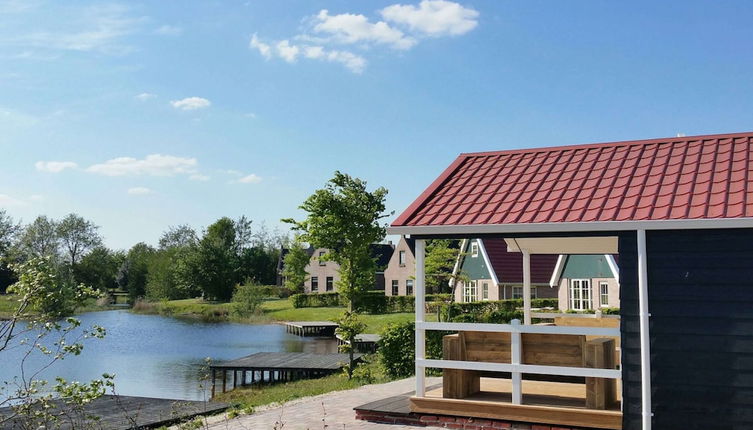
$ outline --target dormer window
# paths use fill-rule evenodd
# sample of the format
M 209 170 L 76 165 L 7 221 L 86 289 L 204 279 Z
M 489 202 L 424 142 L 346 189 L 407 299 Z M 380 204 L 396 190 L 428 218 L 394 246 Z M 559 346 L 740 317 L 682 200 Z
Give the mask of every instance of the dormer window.
M 473 242 L 472 244 L 471 242 L 471 257 L 478 257 L 479 253 L 479 247 L 477 242 Z

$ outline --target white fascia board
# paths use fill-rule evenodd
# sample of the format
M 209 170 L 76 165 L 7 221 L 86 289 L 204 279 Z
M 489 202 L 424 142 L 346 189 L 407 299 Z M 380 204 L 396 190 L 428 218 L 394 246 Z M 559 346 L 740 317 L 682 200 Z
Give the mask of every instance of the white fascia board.
M 559 284 L 560 279 L 564 266 L 567 256 L 560 254 L 558 257 L 554 271 L 550 280 L 549 286 L 553 288 Z
M 484 261 L 487 266 L 489 272 L 494 285 L 499 285 L 498 277 L 494 268 L 491 264 L 487 253 L 481 239 L 476 239 L 477 244 L 478 243 L 480 251 L 483 257 Z
M 531 233 L 608 232 L 647 230 L 675 230 L 753 228 L 753 218 L 748 217 L 744 218 L 730 218 L 686 220 L 632 221 L 572 222 L 549 223 L 495 224 L 432 226 L 404 226 L 388 227 L 387 233 L 393 235 L 452 235 L 469 236 L 485 234 L 502 234 L 511 233 L 522 234 Z
M 609 254 L 605 254 L 605 258 L 611 270 L 616 281 L 619 283 L 619 268 L 613 256 Z

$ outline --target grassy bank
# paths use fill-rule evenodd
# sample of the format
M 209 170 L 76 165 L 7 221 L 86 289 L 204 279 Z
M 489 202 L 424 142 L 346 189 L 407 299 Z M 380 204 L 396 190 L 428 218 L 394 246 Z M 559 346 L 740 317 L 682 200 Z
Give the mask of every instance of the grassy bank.
M 11 294 L 0 294 L 0 319 L 7 319 L 11 317 L 17 309 L 19 305 L 18 296 Z M 92 312 L 113 309 L 113 307 L 107 306 L 99 306 L 96 299 L 89 299 L 83 306 L 76 308 L 76 313 L 78 314 L 86 312 Z
M 331 392 L 351 389 L 367 384 L 388 382 L 389 380 L 381 371 L 378 363 L 365 363 L 360 368 L 361 372 L 370 373 L 371 378 L 365 379 L 348 379 L 344 372 L 335 374 L 321 378 L 296 381 L 271 385 L 256 385 L 252 387 L 240 387 L 226 393 L 217 395 L 214 400 L 231 403 L 241 410 L 249 412 L 258 407 L 264 405 L 280 404 L 303 397 L 307 397 Z
M 205 321 L 231 321 L 249 323 L 260 323 L 282 321 L 327 321 L 337 318 L 344 312 L 345 308 L 341 307 L 306 308 L 294 308 L 290 299 L 277 299 L 265 301 L 262 305 L 259 314 L 249 318 L 241 318 L 234 315 L 232 303 L 216 303 L 206 302 L 200 299 L 187 299 L 181 300 L 154 302 L 138 302 L 132 311 L 140 313 L 157 314 L 169 316 L 198 318 Z M 397 323 L 414 320 L 414 313 L 391 313 L 389 314 L 372 315 L 364 314 L 362 317 L 367 326 L 366 333 L 380 333 L 389 323 Z M 432 316 L 426 315 L 431 320 Z

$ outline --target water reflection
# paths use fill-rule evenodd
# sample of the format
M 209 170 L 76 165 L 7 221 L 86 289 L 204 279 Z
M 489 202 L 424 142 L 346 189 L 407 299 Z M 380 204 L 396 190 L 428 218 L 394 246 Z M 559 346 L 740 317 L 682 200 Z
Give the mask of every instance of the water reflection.
M 332 353 L 337 351 L 337 342 L 331 339 L 303 338 L 287 333 L 282 325 L 248 325 L 232 323 L 206 323 L 194 320 L 180 320 L 161 316 L 133 314 L 124 310 L 80 314 L 82 326 L 101 325 L 107 329 L 106 339 L 88 341 L 82 354 L 59 362 L 43 373 L 42 378 L 50 380 L 57 376 L 70 380 L 87 381 L 98 377 L 105 372 L 116 374 L 116 387 L 119 394 L 127 395 L 196 400 L 203 399 L 206 393 L 200 388 L 199 376 L 206 357 L 216 361 L 234 359 L 257 352 L 295 352 Z M 0 381 L 7 381 L 19 374 L 20 351 L 3 356 L 3 362 L 0 366 Z M 37 357 L 26 368 L 35 368 L 44 361 Z

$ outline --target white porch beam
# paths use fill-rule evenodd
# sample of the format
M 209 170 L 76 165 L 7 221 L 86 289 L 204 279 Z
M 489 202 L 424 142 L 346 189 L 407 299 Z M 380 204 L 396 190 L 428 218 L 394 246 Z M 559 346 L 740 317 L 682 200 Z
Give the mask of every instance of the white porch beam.
M 646 234 L 646 230 L 637 230 L 638 279 L 639 306 L 641 357 L 641 378 L 642 400 L 642 430 L 651 430 L 652 426 L 651 375 L 650 342 L 649 323 L 648 284 L 647 265 Z
M 422 362 L 425 358 L 425 329 L 421 326 L 425 321 L 425 240 L 417 239 L 415 243 L 415 253 L 416 267 L 414 291 L 415 297 L 415 356 L 416 362 L 415 366 L 416 382 L 415 396 L 420 397 L 425 397 L 425 368 Z
M 530 325 L 532 321 L 531 318 L 531 273 L 530 252 L 527 250 L 522 250 L 523 258 L 523 288 L 524 310 L 524 325 Z

